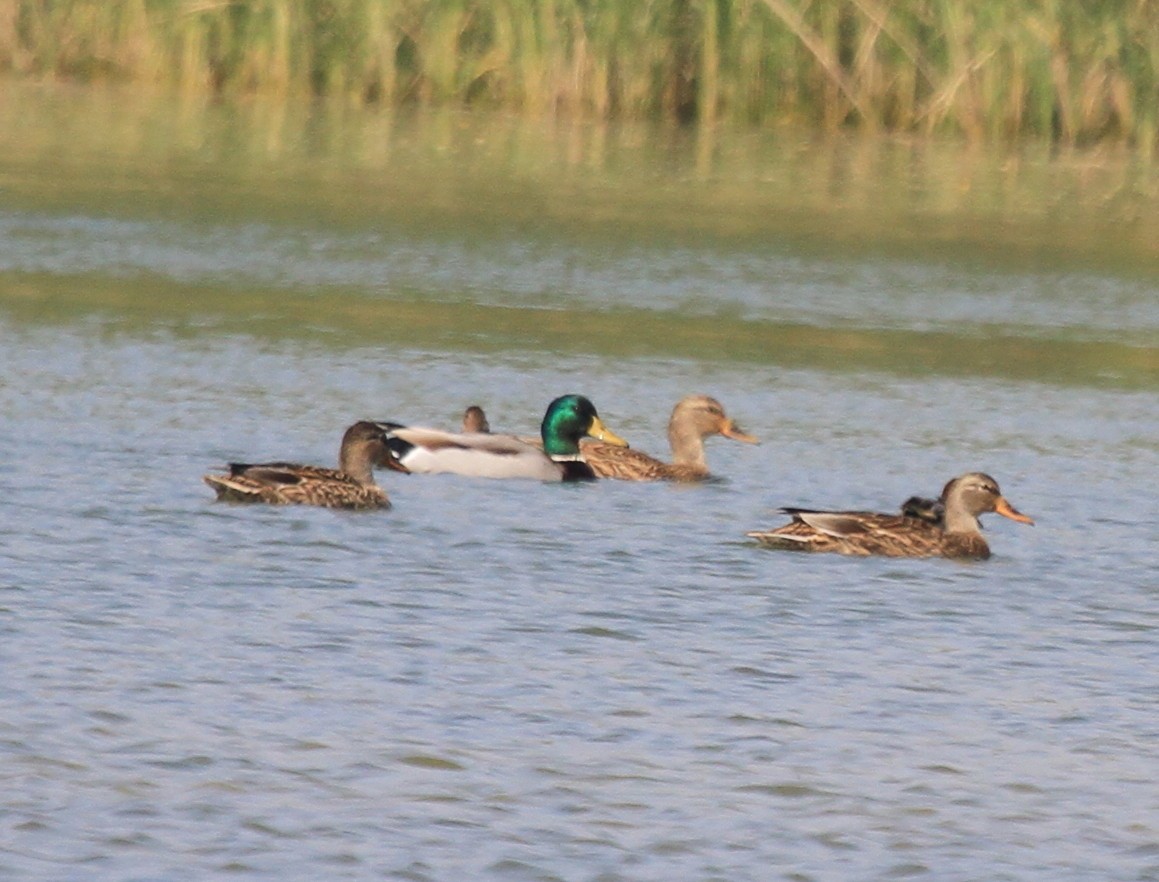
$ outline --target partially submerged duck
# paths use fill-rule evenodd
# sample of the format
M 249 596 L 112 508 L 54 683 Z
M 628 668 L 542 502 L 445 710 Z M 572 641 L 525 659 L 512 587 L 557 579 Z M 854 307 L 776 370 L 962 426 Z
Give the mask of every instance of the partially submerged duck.
M 377 465 L 404 471 L 390 456 L 386 441 L 386 429 L 375 422 L 360 421 L 347 428 L 341 443 L 338 469 L 284 462 L 252 463 L 228 463 L 229 474 L 208 474 L 202 479 L 214 489 L 219 500 L 276 504 L 304 504 L 336 508 L 359 509 L 390 508 L 390 501 L 384 490 L 374 481 L 373 468 Z
M 770 531 L 752 531 L 746 535 L 769 547 L 801 551 L 835 552 L 847 555 L 905 557 L 989 558 L 990 549 L 981 534 L 980 515 L 993 512 L 1020 523 L 1033 524 L 1033 520 L 1014 509 L 1002 495 L 996 481 L 984 473 L 976 472 L 963 475 L 948 482 L 939 500 L 933 501 L 914 497 L 904 505 L 902 515 L 853 511 L 816 511 L 794 508 L 780 509 L 793 517 L 790 523 Z
M 604 425 L 590 400 L 581 395 L 571 394 L 556 398 L 547 408 L 541 426 L 542 449 L 514 436 L 479 432 L 455 433 L 383 422 L 388 431 L 386 443 L 393 457 L 405 470 L 415 473 L 448 473 L 487 478 L 528 478 L 550 481 L 590 480 L 597 477 L 580 454 L 579 439 L 587 435 L 608 444 L 625 447 L 627 443 Z
M 710 477 L 705 455 L 704 439 L 718 434 L 731 439 L 747 443 L 759 443 L 757 438 L 744 432 L 726 413 L 722 405 L 715 399 L 706 395 L 689 395 L 677 402 L 672 412 L 668 427 L 668 436 L 673 458 L 672 462 L 665 462 L 642 452 L 601 442 L 584 442 L 581 447 L 584 458 L 598 477 L 640 481 L 664 480 L 681 481 L 698 481 Z

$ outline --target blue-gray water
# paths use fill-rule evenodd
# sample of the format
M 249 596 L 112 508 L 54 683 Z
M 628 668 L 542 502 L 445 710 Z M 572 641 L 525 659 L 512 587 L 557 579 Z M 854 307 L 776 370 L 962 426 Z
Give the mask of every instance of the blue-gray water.
M 358 202 L 354 218 L 327 220 L 262 193 L 220 214 L 197 173 L 171 198 L 88 168 L 47 192 L 9 150 L 0 223 L 0 766 L 0 878 L 19 880 L 391 879 L 414 880 L 1159 880 L 1159 515 L 1159 389 L 1155 381 L 1159 297 L 1146 250 L 1129 270 L 1030 251 L 928 255 L 922 242 L 846 248 L 753 233 L 682 238 L 678 186 L 658 237 L 613 204 L 623 236 L 590 235 L 578 219 L 488 227 L 459 205 L 413 229 L 377 221 L 341 166 L 324 198 Z M 373 515 L 217 504 L 199 476 L 230 459 L 287 458 L 331 464 L 343 426 L 362 416 L 453 426 L 467 403 L 484 404 L 496 429 L 533 431 L 548 399 L 567 390 L 588 394 L 610 426 L 641 449 L 664 454 L 667 412 L 684 393 L 711 392 L 762 445 L 710 441 L 709 462 L 723 481 L 695 487 L 606 482 L 580 487 L 382 474 L 395 508 Z M 780 504 L 888 508 L 971 468 L 989 471 L 1036 527 L 986 519 L 993 558 L 985 564 L 799 556 L 756 549 L 743 532 L 777 523 Z M 733 355 L 729 341 L 764 323 L 771 342 Z M 782 354 L 809 327 L 820 333 L 816 356 Z M 100 171 L 133 162 L 75 148 Z M 887 350 L 900 341 L 919 348 L 931 369 Z M 1008 346 L 1023 352 L 1018 371 L 1002 367 Z

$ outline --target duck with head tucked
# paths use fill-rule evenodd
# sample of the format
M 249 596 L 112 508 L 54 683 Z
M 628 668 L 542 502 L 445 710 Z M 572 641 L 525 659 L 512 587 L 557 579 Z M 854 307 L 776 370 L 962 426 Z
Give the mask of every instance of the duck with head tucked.
M 879 555 L 893 557 L 936 557 L 985 559 L 990 557 L 990 548 L 981 533 L 979 515 L 993 512 L 1020 523 L 1033 524 L 1033 520 L 1014 509 L 1002 494 L 995 479 L 984 473 L 974 472 L 949 480 L 937 502 L 912 497 L 904 504 L 902 515 L 854 511 L 818 511 L 795 508 L 780 509 L 793 517 L 790 523 L 769 531 L 752 531 L 746 535 L 769 547 L 788 550 L 832 552 L 857 556 Z
M 588 436 L 609 444 L 626 447 L 627 443 L 604 425 L 591 401 L 582 395 L 570 394 L 555 399 L 549 404 L 541 424 L 542 448 L 513 436 L 483 432 L 454 433 L 387 422 L 381 424 L 388 429 L 386 442 L 391 454 L 404 470 L 414 473 L 447 473 L 486 478 L 529 478 L 547 481 L 593 480 L 596 476 L 581 454 L 578 439 Z
M 386 492 L 374 481 L 373 468 L 379 466 L 405 471 L 388 453 L 385 428 L 371 421 L 360 421 L 347 428 L 341 443 L 338 469 L 284 462 L 250 463 L 228 463 L 229 474 L 206 474 L 203 480 L 216 491 L 217 499 L 238 502 L 256 502 L 274 504 L 303 504 L 346 509 L 382 509 L 391 507 Z
M 688 395 L 676 403 L 669 420 L 668 435 L 673 461 L 665 462 L 640 451 L 611 445 L 601 442 L 585 442 L 580 446 L 584 457 L 598 477 L 638 481 L 664 480 L 686 482 L 701 481 L 710 477 L 705 455 L 705 439 L 718 434 L 731 439 L 752 444 L 759 443 L 757 438 L 744 432 L 726 413 L 719 401 L 707 395 Z
M 941 524 L 944 518 L 945 508 L 941 498 L 935 499 L 915 496 L 911 496 L 901 505 L 901 511 L 903 515 L 927 521 L 934 524 Z

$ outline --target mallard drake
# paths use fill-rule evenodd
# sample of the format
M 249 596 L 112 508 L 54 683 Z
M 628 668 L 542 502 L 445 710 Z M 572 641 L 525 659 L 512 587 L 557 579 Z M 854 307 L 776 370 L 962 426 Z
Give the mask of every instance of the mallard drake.
M 465 409 L 462 421 L 462 427 L 461 431 L 464 433 L 490 433 L 490 426 L 483 408 L 477 405 L 471 405 Z
M 978 516 L 992 511 L 1020 523 L 1033 524 L 1033 520 L 1014 509 L 1002 495 L 995 479 L 983 473 L 975 472 L 960 476 L 947 483 L 937 503 L 917 498 L 906 502 L 915 504 L 912 513 L 888 514 L 853 511 L 816 511 L 794 508 L 780 509 L 793 517 L 790 523 L 770 531 L 754 531 L 746 534 L 764 545 L 780 549 L 835 552 L 850 555 L 881 555 L 893 557 L 941 557 L 987 559 L 991 552 L 982 534 Z
M 725 412 L 718 400 L 706 395 L 689 395 L 679 400 L 673 409 L 668 426 L 668 436 L 673 458 L 670 464 L 642 452 L 599 442 L 585 442 L 580 445 L 583 456 L 598 477 L 640 481 L 664 480 L 681 481 L 699 481 L 710 477 L 705 457 L 705 439 L 715 434 L 746 443 L 759 443 L 757 438 L 744 432 Z
M 206 474 L 203 480 L 216 491 L 218 500 L 280 504 L 305 504 L 336 508 L 358 509 L 389 508 L 390 502 L 386 493 L 374 480 L 373 467 L 377 465 L 405 471 L 388 453 L 385 428 L 371 421 L 360 421 L 347 428 L 341 443 L 338 469 L 283 462 L 228 464 L 229 474 Z
M 627 446 L 627 442 L 617 436 L 603 424 L 590 400 L 580 395 L 570 394 L 554 399 L 546 410 L 541 426 L 542 449 L 514 436 L 481 432 L 455 433 L 383 422 L 388 431 L 386 443 L 392 455 L 405 470 L 415 473 L 448 473 L 487 478 L 530 478 L 548 481 L 591 480 L 596 476 L 580 454 L 579 439 L 586 435 L 613 445 Z

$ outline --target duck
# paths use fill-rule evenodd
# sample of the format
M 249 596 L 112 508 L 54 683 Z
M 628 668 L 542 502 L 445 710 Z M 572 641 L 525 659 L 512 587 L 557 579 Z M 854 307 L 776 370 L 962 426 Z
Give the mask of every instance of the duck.
M 548 406 L 541 424 L 540 447 L 516 436 L 477 431 L 456 433 L 389 422 L 380 423 L 387 428 L 386 443 L 391 455 L 402 468 L 411 473 L 447 473 L 486 478 L 528 478 L 551 482 L 593 480 L 597 476 L 581 455 L 578 439 L 587 435 L 610 445 L 626 447 L 628 443 L 613 432 L 602 422 L 594 405 L 586 396 L 573 393 L 557 397 Z
M 1003 496 L 996 479 L 982 472 L 971 472 L 949 480 L 937 501 L 914 497 L 907 501 L 900 515 L 857 511 L 820 511 L 787 507 L 780 510 L 792 517 L 790 523 L 769 531 L 753 531 L 745 534 L 766 547 L 800 551 L 830 552 L 860 556 L 879 555 L 891 557 L 940 557 L 966 559 L 988 559 L 992 553 L 981 533 L 980 515 L 992 512 L 1023 524 L 1034 525 L 1033 519 L 1016 510 Z
M 227 463 L 228 474 L 207 473 L 202 479 L 216 491 L 218 500 L 275 504 L 301 504 L 344 509 L 388 509 L 391 503 L 385 491 L 374 481 L 373 468 L 378 466 L 405 471 L 388 453 L 386 428 L 373 421 L 359 421 L 347 428 L 342 438 L 337 469 L 287 462 Z
M 944 505 L 940 499 L 933 499 L 925 497 L 912 496 L 903 502 L 900 508 L 902 515 L 915 518 L 935 524 L 941 524 L 944 517 Z
M 482 407 L 478 405 L 470 405 L 464 411 L 461 429 L 462 433 L 490 433 L 490 424 Z
M 760 443 L 757 438 L 743 431 L 726 413 L 719 401 L 709 395 L 695 394 L 680 399 L 673 408 L 668 426 L 668 435 L 673 462 L 665 462 L 641 451 L 610 445 L 601 441 L 585 442 L 580 446 L 583 456 L 598 477 L 635 481 L 651 481 L 664 480 L 682 482 L 703 481 L 711 476 L 705 458 L 705 439 L 718 434 L 731 439 L 752 444 Z

